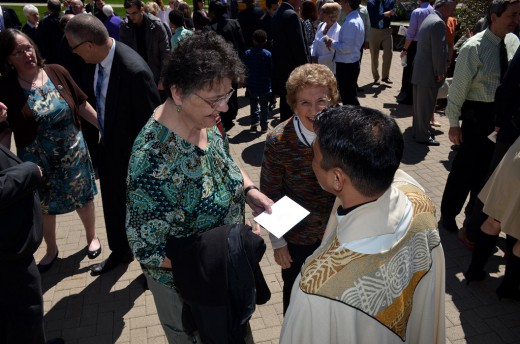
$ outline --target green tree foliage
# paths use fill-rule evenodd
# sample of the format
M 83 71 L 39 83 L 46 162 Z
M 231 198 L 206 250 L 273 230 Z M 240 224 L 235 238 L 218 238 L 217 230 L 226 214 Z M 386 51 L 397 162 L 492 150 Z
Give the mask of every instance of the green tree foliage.
M 461 29 L 470 29 L 470 31 L 479 19 L 486 15 L 488 6 L 489 6 L 492 0 L 463 0 L 458 2 L 459 3 L 456 15 L 458 19 L 461 24 Z
M 486 14 L 487 9 L 492 0 L 459 0 L 456 13 L 454 14 L 458 19 L 461 24 L 462 30 L 468 28 L 471 30 L 477 21 Z M 400 20 L 404 20 L 409 19 L 409 14 L 416 6 L 416 0 L 395 0 L 397 10 Z M 436 0 L 431 0 L 432 6 Z M 402 12 L 409 12 L 407 13 L 400 13 Z

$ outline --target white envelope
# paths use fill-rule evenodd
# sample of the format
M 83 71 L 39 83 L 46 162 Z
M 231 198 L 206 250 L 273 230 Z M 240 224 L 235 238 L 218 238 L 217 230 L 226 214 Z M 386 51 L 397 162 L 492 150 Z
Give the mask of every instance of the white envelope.
M 264 212 L 253 219 L 267 230 L 278 238 L 280 238 L 310 213 L 310 212 L 305 209 L 288 197 L 285 196 L 272 205 L 272 213 L 270 214 Z

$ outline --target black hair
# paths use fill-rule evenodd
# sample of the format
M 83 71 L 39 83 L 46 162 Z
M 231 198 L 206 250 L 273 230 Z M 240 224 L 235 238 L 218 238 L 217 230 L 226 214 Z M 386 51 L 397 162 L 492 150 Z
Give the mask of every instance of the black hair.
M 265 0 L 265 5 L 267 9 L 270 9 L 273 4 L 278 4 L 278 0 Z
M 185 23 L 184 14 L 179 10 L 171 10 L 168 15 L 170 23 L 176 26 L 177 27 L 183 27 Z
M 402 134 L 395 120 L 379 111 L 374 109 L 357 106 L 344 105 L 326 109 L 317 115 L 314 126 L 317 137 L 316 139 L 323 157 L 321 167 L 326 170 L 337 167 L 344 171 L 350 178 L 353 186 L 362 194 L 367 197 L 375 196 L 388 189 L 393 181 L 394 175 L 399 166 L 402 157 L 404 145 Z
M 181 90 L 184 95 L 188 95 L 196 91 L 212 85 L 221 81 L 226 78 L 236 81 L 243 78 L 245 69 L 237 53 L 231 44 L 227 42 L 219 35 L 212 31 L 195 31 L 194 34 L 180 41 L 178 48 L 171 53 L 169 61 L 163 72 L 163 82 L 168 91 L 173 85 Z
M 193 0 L 193 12 L 198 11 L 199 9 L 197 5 L 198 3 L 202 3 L 205 1 L 203 0 Z
M 253 33 L 252 38 L 255 43 L 260 44 L 265 44 L 267 40 L 267 34 L 264 30 L 260 29 L 253 31 Z
M 132 8 L 130 7 L 134 6 L 138 9 L 142 8 L 144 6 L 142 1 L 140 0 L 125 0 L 124 3 L 124 8 L 127 9 Z
M 219 1 L 211 1 L 208 8 L 208 13 L 212 13 L 214 14 L 216 18 L 222 18 L 227 11 L 227 10 L 226 6 Z
M 59 13 L 61 10 L 61 2 L 58 0 L 48 0 L 47 5 L 48 10 L 53 13 Z
M 488 25 L 491 27 L 492 26 L 491 15 L 496 14 L 498 18 L 499 17 L 505 12 L 510 4 L 518 3 L 520 1 L 510 0 L 493 0 L 489 5 L 486 17 Z

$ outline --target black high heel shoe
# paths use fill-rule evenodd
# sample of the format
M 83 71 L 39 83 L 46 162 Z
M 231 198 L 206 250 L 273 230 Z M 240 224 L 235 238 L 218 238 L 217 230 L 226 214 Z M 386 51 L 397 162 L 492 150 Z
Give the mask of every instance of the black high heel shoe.
M 52 266 L 58 257 L 59 251 L 57 251 L 55 257 L 47 264 L 37 264 L 37 267 L 40 273 L 41 274 L 42 274 L 48 271 Z
M 100 244 L 100 247 L 97 249 L 92 251 L 87 249 L 88 252 L 87 255 L 89 259 L 94 259 L 99 256 L 102 250 L 101 244 L 99 239 L 98 237 L 94 238 L 97 239 Z

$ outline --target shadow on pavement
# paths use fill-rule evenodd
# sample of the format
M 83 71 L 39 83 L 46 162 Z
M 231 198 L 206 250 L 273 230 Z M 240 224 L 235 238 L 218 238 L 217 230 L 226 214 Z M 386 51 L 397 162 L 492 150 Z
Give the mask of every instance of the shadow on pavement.
M 463 273 L 467 268 L 471 260 L 471 253 L 457 238 L 457 233 L 452 233 L 440 228 L 441 240 L 445 252 L 446 266 L 446 300 L 452 299 L 453 304 L 452 308 L 448 306 L 446 310 L 446 324 L 448 328 L 460 327 L 460 331 L 464 334 L 465 342 L 469 344 L 478 344 L 491 343 L 495 344 L 512 343 L 520 343 L 519 337 L 514 335 L 514 331 L 520 323 L 520 315 L 518 311 L 520 303 L 508 300 L 499 301 L 495 291 L 501 282 L 503 273 L 499 272 L 500 265 L 504 265 L 506 261 L 503 257 L 503 251 L 499 250 L 491 256 L 485 267 L 486 272 L 491 273 L 483 282 L 473 282 L 467 285 Z M 505 240 L 500 238 L 498 245 L 501 249 L 505 246 Z M 502 277 L 497 277 L 498 273 Z
M 405 129 L 403 133 L 404 143 L 405 141 L 403 156 L 401 162 L 407 165 L 413 165 L 425 160 L 426 157 L 431 148 L 425 145 L 417 144 L 413 138 L 412 129 L 411 127 Z
M 50 289 L 55 286 L 63 280 L 71 276 L 86 273 L 89 271 L 89 267 L 84 267 L 80 269 L 80 262 L 85 258 L 87 254 L 87 250 L 86 245 L 84 248 L 77 252 L 65 258 L 58 258 L 54 263 L 50 270 L 45 273 L 41 275 L 42 279 L 42 290 L 44 294 Z
M 121 335 L 125 324 L 123 316 L 134 307 L 134 301 L 145 291 L 139 277 L 135 279 L 122 289 L 111 291 L 114 286 L 126 271 L 127 265 L 118 267 L 109 273 L 99 277 L 78 293 L 61 298 L 58 303 L 53 306 L 44 317 L 45 321 L 46 333 L 49 338 L 61 337 L 67 342 L 82 342 L 87 339 L 92 343 L 115 343 Z
M 254 144 L 253 144 L 244 149 L 242 153 L 242 158 L 244 161 L 246 163 L 256 167 L 260 167 L 262 162 L 263 154 L 264 150 L 265 142 L 259 142 Z

